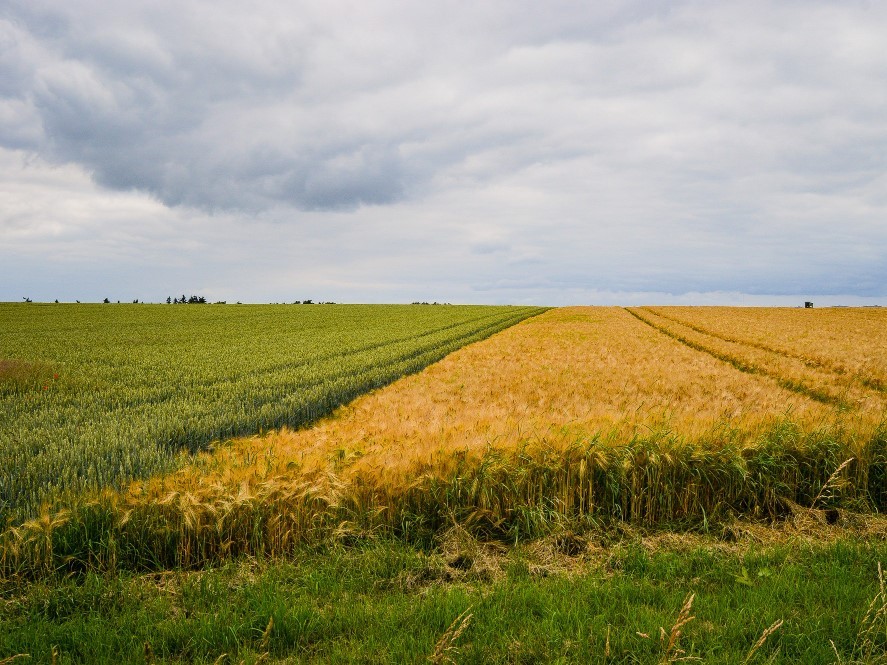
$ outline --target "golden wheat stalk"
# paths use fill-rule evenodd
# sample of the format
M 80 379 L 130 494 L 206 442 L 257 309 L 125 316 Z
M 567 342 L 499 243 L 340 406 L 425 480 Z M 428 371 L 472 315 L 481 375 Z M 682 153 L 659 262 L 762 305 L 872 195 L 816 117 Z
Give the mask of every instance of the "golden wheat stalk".
M 10 657 L 0 660 L 0 665 L 9 665 L 16 661 L 16 660 L 28 658 L 29 659 L 31 658 L 30 654 L 17 654 Z
M 824 495 L 837 481 L 840 474 L 850 463 L 854 461 L 855 457 L 850 457 L 840 464 L 823 485 L 819 492 L 813 500 L 810 507 L 815 508 L 817 503 Z
M 691 613 L 695 594 L 690 593 L 686 598 L 669 633 L 667 635 L 664 629 L 660 627 L 660 642 L 665 642 L 662 663 L 667 663 L 695 659 L 692 657 L 684 657 L 682 650 L 678 648 L 678 643 L 683 631 L 683 628 L 695 618 Z
M 457 644 L 459 638 L 467 628 L 473 616 L 470 612 L 472 608 L 470 606 L 458 616 L 441 636 L 437 642 L 434 650 L 427 660 L 436 665 L 447 663 L 452 664 L 456 664 L 453 656 L 457 654 L 459 650 Z
M 764 630 L 759 638 L 749 651 L 743 663 L 745 665 L 750 662 L 754 655 L 763 645 L 770 636 L 783 625 L 783 619 L 779 619 L 770 626 Z

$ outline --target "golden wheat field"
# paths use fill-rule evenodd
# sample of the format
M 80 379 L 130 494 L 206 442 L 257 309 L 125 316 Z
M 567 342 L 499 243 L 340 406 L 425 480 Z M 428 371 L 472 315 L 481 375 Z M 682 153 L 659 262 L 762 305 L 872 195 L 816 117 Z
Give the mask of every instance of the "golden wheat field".
M 807 340 L 794 355 L 763 350 L 760 345 L 730 341 L 674 322 L 697 314 L 697 308 L 664 308 L 636 313 L 617 307 L 575 307 L 552 310 L 500 333 L 488 340 L 459 350 L 425 371 L 355 401 L 313 428 L 235 440 L 171 478 L 160 481 L 158 491 L 193 483 L 255 479 L 329 466 L 346 475 L 354 471 L 406 483 L 417 465 L 446 465 L 454 455 L 479 454 L 491 448 L 504 449 L 536 444 L 560 448 L 598 433 L 617 443 L 654 431 L 667 431 L 687 441 L 710 437 L 727 427 L 749 442 L 775 421 L 784 417 L 811 429 L 841 418 L 863 436 L 882 421 L 887 403 L 886 393 L 866 385 L 864 379 L 877 380 L 879 375 L 858 373 L 879 366 L 885 336 L 873 321 L 887 322 L 887 311 L 835 310 L 819 324 L 795 315 L 801 310 L 716 308 L 697 317 L 714 330 L 729 330 L 731 316 L 741 317 L 736 338 L 745 336 L 752 327 L 775 348 L 791 348 L 794 340 Z M 639 316 L 669 331 L 673 330 L 716 349 L 716 356 L 689 345 L 639 320 Z M 748 372 L 717 356 L 717 350 L 757 364 Z M 799 359 L 807 353 L 825 360 L 813 367 Z M 853 345 L 838 333 L 845 328 L 853 331 Z M 804 329 L 821 324 L 823 329 L 806 336 Z M 856 373 L 833 369 L 838 366 L 859 368 Z
M 426 543 L 454 523 L 481 536 L 516 541 L 567 528 L 594 528 L 614 521 L 683 529 L 720 520 L 780 520 L 798 509 L 869 514 L 887 510 L 887 396 L 879 379 L 884 339 L 877 322 L 887 311 L 840 310 L 819 318 L 776 310 L 574 307 L 549 310 L 454 352 L 434 365 L 361 397 L 312 426 L 223 441 L 195 457 L 185 457 L 179 471 L 43 510 L 42 516 L 1 534 L 0 571 L 35 575 L 85 566 L 105 570 L 123 565 L 143 569 L 204 565 L 242 554 L 287 555 L 302 544 L 381 533 Z
M 836 374 L 854 377 L 862 383 L 887 389 L 887 312 L 882 308 L 813 308 L 668 307 L 647 309 L 683 323 L 700 328 L 710 335 L 735 341 L 773 353 L 800 360 L 808 366 L 824 368 Z
M 829 326 L 796 318 L 790 321 L 782 315 L 768 320 L 771 311 L 781 314 L 780 310 L 759 310 L 757 324 L 760 328 L 769 327 L 769 333 L 758 334 L 770 344 L 717 331 L 726 329 L 724 319 L 729 318 L 729 311 L 720 313 L 721 324 L 705 327 L 667 309 L 642 309 L 629 310 L 641 321 L 695 349 L 730 364 L 744 372 L 762 376 L 793 392 L 806 395 L 817 401 L 846 410 L 877 415 L 884 413 L 885 393 L 878 371 L 881 338 L 880 331 L 871 326 L 864 335 L 854 324 L 854 314 L 845 314 L 843 325 L 856 332 L 853 345 L 847 345 L 834 319 L 826 322 Z M 798 350 L 792 351 L 782 350 L 792 345 L 780 340 L 781 336 L 805 339 L 803 328 L 821 326 L 818 345 L 808 342 Z M 827 352 L 828 340 L 834 340 L 836 349 L 834 355 Z

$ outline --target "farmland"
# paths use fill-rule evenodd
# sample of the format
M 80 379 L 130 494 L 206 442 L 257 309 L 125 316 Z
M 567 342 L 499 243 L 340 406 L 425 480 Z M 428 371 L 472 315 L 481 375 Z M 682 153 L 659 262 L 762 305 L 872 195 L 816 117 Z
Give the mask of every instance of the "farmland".
M 809 396 L 818 401 L 851 410 L 883 414 L 887 392 L 886 337 L 883 333 L 884 316 L 877 310 L 751 310 L 733 309 L 718 311 L 705 308 L 644 308 L 631 310 L 635 316 L 664 333 L 702 352 L 724 361 L 743 371 L 767 377 L 789 390 Z
M 519 322 L 480 344 L 466 346 L 423 371 L 356 400 L 309 429 L 279 428 L 266 435 L 230 439 L 189 460 L 176 473 L 160 474 L 80 507 L 84 514 L 58 525 L 61 548 L 50 561 L 27 529 L 17 532 L 5 563 L 15 570 L 54 568 L 56 556 L 104 562 L 107 553 L 93 545 L 112 539 L 122 548 L 113 553 L 115 565 L 130 557 L 132 567 L 194 566 L 223 560 L 237 552 L 277 556 L 336 534 L 384 533 L 415 542 L 428 542 L 451 520 L 471 526 L 477 533 L 512 541 L 546 535 L 554 525 L 620 520 L 638 524 L 691 525 L 736 517 L 777 519 L 799 506 L 877 511 L 887 509 L 887 434 L 884 427 L 885 394 L 851 375 L 783 364 L 787 358 L 777 354 L 773 364 L 743 364 L 762 349 L 705 335 L 707 347 L 691 336 L 703 334 L 655 313 L 618 308 L 564 308 Z M 29 526 L 38 533 L 50 529 L 51 515 Z M 77 531 L 80 523 L 100 527 L 98 534 Z M 720 349 L 720 342 L 742 348 Z
M 645 309 L 712 336 L 799 360 L 808 367 L 819 368 L 854 379 L 863 385 L 878 390 L 887 389 L 887 337 L 884 333 L 885 315 L 881 308 L 773 309 L 749 308 L 671 307 Z
M 0 304 L 0 523 L 34 514 L 41 502 L 63 494 L 112 486 L 175 468 L 182 450 L 195 451 L 211 441 L 287 425 L 298 428 L 360 394 L 434 362 L 463 344 L 480 339 L 541 310 L 536 308 L 423 306 L 201 306 Z
M 121 660 L 151 659 L 214 662 L 226 653 L 239 662 L 419 662 L 438 652 L 464 662 L 674 662 L 686 655 L 714 662 L 883 663 L 887 648 L 887 596 L 876 565 L 887 557 L 887 396 L 883 388 L 884 310 L 816 310 L 578 307 L 549 310 L 490 308 L 392 308 L 381 324 L 369 307 L 350 348 L 366 353 L 372 340 L 391 333 L 394 347 L 419 339 L 406 328 L 390 333 L 391 321 L 421 314 L 430 339 L 450 339 L 443 359 L 351 400 L 332 397 L 314 412 L 289 420 L 270 411 L 251 421 L 245 416 L 282 401 L 284 415 L 299 384 L 240 407 L 242 429 L 226 424 L 193 429 L 186 419 L 173 449 L 193 450 L 115 490 L 82 492 L 2 534 L 1 579 L 7 580 L 6 643 L 0 637 L 0 658 L 26 651 L 49 654 L 49 639 L 73 659 L 102 660 L 71 635 L 101 635 Z M 245 341 L 223 364 L 207 359 L 200 372 L 263 369 L 249 387 L 261 392 L 288 352 L 281 332 L 280 347 Z M 11 400 L 42 396 L 39 381 L 27 389 L 26 359 L 43 380 L 61 365 L 51 354 L 19 354 L 8 369 Z M 320 340 L 300 358 L 322 375 L 353 376 L 349 357 Z M 116 618 L 83 620 L 79 614 L 96 605 Z M 360 370 L 372 375 L 381 355 L 367 358 Z M 155 357 L 181 348 L 181 335 Z M 316 319 L 318 337 L 330 322 Z

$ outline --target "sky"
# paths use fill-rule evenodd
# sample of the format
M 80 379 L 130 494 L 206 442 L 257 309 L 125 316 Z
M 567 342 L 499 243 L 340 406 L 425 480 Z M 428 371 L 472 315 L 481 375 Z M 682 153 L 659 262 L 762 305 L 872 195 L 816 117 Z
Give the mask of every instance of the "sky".
M 739 304 L 744 305 L 887 304 L 887 3 L 874 1 L 527 2 L 523 0 L 201 1 L 0 0 L 0 301 L 159 300 L 183 294 L 233 301 L 440 302 L 507 304 Z

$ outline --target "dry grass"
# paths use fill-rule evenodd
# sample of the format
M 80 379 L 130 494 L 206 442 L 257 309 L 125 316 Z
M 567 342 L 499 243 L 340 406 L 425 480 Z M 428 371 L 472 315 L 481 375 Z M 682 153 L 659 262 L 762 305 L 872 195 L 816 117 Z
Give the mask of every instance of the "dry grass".
M 473 616 L 470 612 L 471 608 L 468 608 L 454 620 L 448 628 L 441 636 L 436 644 L 433 653 L 426 659 L 430 662 L 436 664 L 450 664 L 455 665 L 457 661 L 455 659 L 459 652 L 457 644 L 459 639 L 470 623 Z

